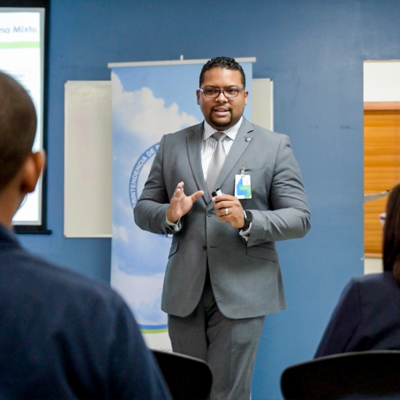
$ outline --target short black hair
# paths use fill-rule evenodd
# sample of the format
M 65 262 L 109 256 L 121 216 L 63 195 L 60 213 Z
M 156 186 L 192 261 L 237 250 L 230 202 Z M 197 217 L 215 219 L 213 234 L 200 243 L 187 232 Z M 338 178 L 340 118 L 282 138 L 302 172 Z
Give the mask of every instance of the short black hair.
M 15 177 L 25 160 L 31 152 L 36 132 L 37 121 L 35 108 L 29 95 L 23 87 L 14 79 L 10 76 L 0 71 L 0 191 L 4 189 L 11 180 Z
M 232 70 L 238 70 L 241 74 L 242 78 L 242 82 L 244 89 L 246 86 L 246 81 L 245 74 L 240 64 L 233 58 L 221 56 L 222 57 L 217 57 L 209 60 L 202 68 L 199 79 L 199 87 L 201 87 L 203 80 L 204 73 L 209 70 L 217 67 L 224 68 Z
M 386 208 L 386 214 L 384 226 L 383 249 L 383 263 L 384 271 L 392 271 L 397 282 L 400 284 L 399 280 L 400 254 L 400 184 L 398 184 L 390 190 Z

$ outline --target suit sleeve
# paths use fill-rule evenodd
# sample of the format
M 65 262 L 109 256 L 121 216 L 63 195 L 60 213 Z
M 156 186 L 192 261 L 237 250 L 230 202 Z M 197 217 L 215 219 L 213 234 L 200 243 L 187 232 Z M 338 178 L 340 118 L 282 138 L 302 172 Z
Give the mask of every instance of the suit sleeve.
M 252 246 L 268 241 L 277 241 L 303 237 L 307 233 L 310 228 L 310 214 L 298 164 L 291 149 L 289 138 L 285 135 L 281 135 L 282 138 L 279 144 L 269 194 L 269 210 L 265 211 L 257 210 L 251 210 L 253 217 L 251 232 L 248 242 L 248 246 Z
M 134 216 L 135 222 L 141 229 L 149 231 L 153 233 L 162 234 L 166 234 L 173 233 L 173 228 L 166 226 L 166 214 L 170 200 L 167 193 L 163 175 L 163 155 L 165 139 L 165 135 L 161 140 L 160 145 L 155 156 L 147 181 L 140 197 L 134 209 Z
M 362 340 L 357 337 L 357 331 L 362 319 L 361 305 L 359 289 L 356 280 L 351 280 L 347 285 L 343 291 L 327 326 L 317 350 L 315 354 L 315 358 L 346 352 L 355 351 Z
M 114 338 L 110 350 L 110 367 L 111 371 L 110 394 L 110 398 L 117 399 L 170 400 L 171 396 L 153 355 L 144 342 L 142 335 L 131 312 L 121 298 L 117 303 L 117 308 L 114 330 Z

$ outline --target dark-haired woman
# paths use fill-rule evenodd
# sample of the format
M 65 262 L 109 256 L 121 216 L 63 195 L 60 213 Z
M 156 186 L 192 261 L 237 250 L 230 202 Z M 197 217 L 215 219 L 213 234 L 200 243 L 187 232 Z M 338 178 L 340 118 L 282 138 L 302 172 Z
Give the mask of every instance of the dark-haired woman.
M 384 226 L 383 249 L 383 273 L 371 274 L 353 278 L 346 286 L 332 315 L 315 355 L 315 358 L 339 353 L 369 350 L 400 349 L 400 183 L 390 191 L 386 209 L 386 216 Z

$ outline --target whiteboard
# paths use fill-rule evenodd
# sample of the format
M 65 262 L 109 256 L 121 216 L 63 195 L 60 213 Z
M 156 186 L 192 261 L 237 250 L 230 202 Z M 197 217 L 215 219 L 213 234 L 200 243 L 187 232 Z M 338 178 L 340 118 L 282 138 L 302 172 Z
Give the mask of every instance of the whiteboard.
M 65 86 L 65 116 L 64 183 L 64 236 L 69 238 L 96 237 L 111 237 L 112 233 L 112 130 L 111 81 L 66 81 Z M 272 79 L 252 79 L 252 122 L 265 128 L 273 130 L 273 84 Z
M 273 131 L 273 83 L 272 79 L 266 78 L 262 78 L 258 79 L 252 79 L 252 120 L 251 122 L 255 124 L 270 130 Z
M 111 87 L 111 81 L 66 81 L 65 86 L 65 130 L 64 143 L 65 147 L 64 170 L 64 236 L 69 237 L 111 237 L 112 185 Z

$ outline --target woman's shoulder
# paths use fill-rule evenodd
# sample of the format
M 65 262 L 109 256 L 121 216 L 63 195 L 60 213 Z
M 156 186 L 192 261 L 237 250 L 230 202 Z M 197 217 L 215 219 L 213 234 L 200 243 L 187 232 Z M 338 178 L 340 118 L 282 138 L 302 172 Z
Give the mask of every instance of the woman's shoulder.
M 348 286 L 350 290 L 357 290 L 360 296 L 364 298 L 370 298 L 374 299 L 374 295 L 375 296 L 379 295 L 380 298 L 386 294 L 392 296 L 397 293 L 400 298 L 400 289 L 395 281 L 391 272 L 383 272 L 381 273 L 367 274 L 365 275 L 354 277 L 351 279 Z
M 350 282 L 357 285 L 368 286 L 392 285 L 396 285 L 396 283 L 391 272 L 384 272 L 380 273 L 377 273 L 367 274 L 359 276 L 353 277 Z

